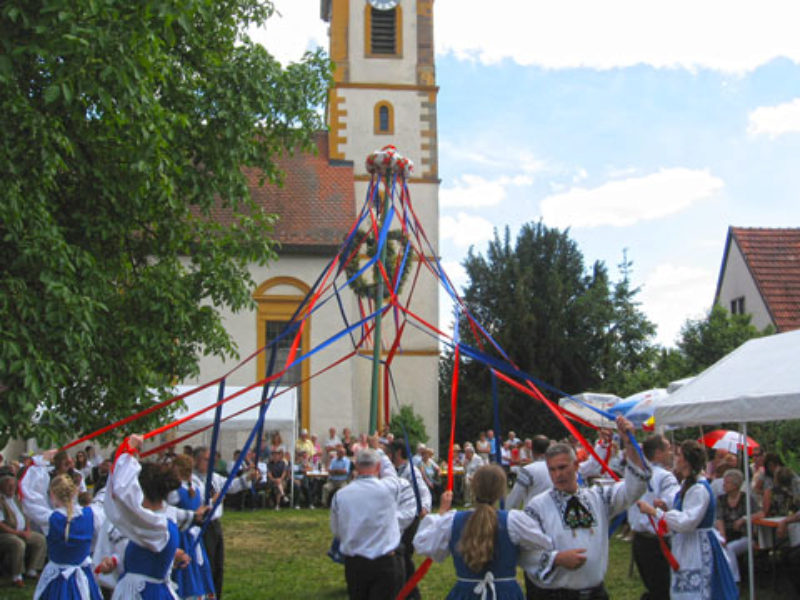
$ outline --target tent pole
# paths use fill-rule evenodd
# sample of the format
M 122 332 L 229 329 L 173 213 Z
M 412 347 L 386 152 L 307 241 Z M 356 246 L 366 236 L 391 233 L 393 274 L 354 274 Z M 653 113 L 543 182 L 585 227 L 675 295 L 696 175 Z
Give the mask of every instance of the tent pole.
M 747 515 L 746 526 L 746 533 L 748 541 L 748 573 L 749 595 L 750 600 L 755 600 L 754 564 L 753 547 L 752 543 L 753 535 L 752 512 L 750 498 L 751 485 L 747 451 L 748 451 L 747 442 L 747 421 L 740 423 L 740 429 L 742 432 L 744 440 L 743 449 L 744 458 L 743 459 L 746 490 L 745 494 Z

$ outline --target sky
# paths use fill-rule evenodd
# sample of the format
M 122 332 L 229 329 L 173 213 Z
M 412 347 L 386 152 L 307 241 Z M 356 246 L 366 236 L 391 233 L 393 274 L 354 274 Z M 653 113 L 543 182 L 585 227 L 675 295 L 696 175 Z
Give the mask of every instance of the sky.
M 467 282 L 461 264 L 470 246 L 482 253 L 495 232 L 509 228 L 513 239 L 523 223 L 542 221 L 549 226 L 569 229 L 589 264 L 604 260 L 615 279 L 624 251 L 633 263 L 632 282 L 640 288 L 641 308 L 658 327 L 656 342 L 673 345 L 686 318 L 702 318 L 713 302 L 728 227 L 799 227 L 800 219 L 800 5 L 796 0 L 724 1 L 544 0 L 435 0 L 435 38 L 437 62 L 440 192 L 440 251 L 445 269 L 459 286 Z M 327 45 L 326 24 L 319 19 L 319 0 L 277 0 L 278 15 L 252 35 L 284 63 L 299 58 L 305 50 Z M 450 305 L 442 296 L 442 323 L 449 322 Z

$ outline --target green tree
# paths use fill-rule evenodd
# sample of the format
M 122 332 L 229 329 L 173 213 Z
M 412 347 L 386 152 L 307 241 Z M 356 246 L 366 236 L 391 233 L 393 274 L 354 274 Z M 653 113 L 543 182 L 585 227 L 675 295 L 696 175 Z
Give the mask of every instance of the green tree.
M 649 352 L 654 327 L 639 310 L 635 299 L 638 289 L 632 289 L 629 282 L 631 263 L 624 259 L 622 281 L 612 284 L 603 262 L 596 262 L 587 269 L 582 253 L 567 231 L 549 228 L 541 223 L 531 223 L 522 227 L 513 247 L 507 228 L 502 241 L 498 235 L 489 243 L 485 256 L 471 250 L 463 263 L 470 280 L 464 291 L 464 298 L 477 320 L 484 325 L 522 370 L 559 389 L 571 393 L 593 390 L 601 391 L 609 382 L 622 380 L 621 373 L 639 366 L 642 353 Z M 461 366 L 456 436 L 458 440 L 474 439 L 480 430 L 493 428 L 491 374 L 484 365 L 464 359 Z M 502 427 L 524 433 L 540 433 L 562 437 L 565 431 L 545 407 L 527 396 L 511 390 L 502 382 L 498 386 Z M 453 364 L 452 354 L 447 354 L 440 363 L 440 431 L 448 431 L 450 419 L 450 394 Z M 476 345 L 469 325 L 462 319 L 459 330 L 466 344 Z M 550 399 L 557 400 L 559 394 L 549 393 Z
M 0 447 L 9 436 L 67 439 L 140 409 L 172 382 L 196 374 L 198 354 L 233 356 L 236 350 L 220 319 L 219 306 L 239 310 L 250 305 L 253 285 L 247 265 L 269 261 L 276 255 L 269 237 L 274 217 L 263 213 L 251 200 L 243 167 L 258 168 L 267 182 L 280 179 L 274 158 L 287 149 L 310 148 L 311 132 L 321 126 L 320 116 L 329 74 L 329 62 L 317 53 L 285 68 L 244 34 L 249 27 L 263 24 L 272 13 L 272 4 L 258 0 L 141 0 L 9 0 L 0 7 L 0 114 L 3 136 L 0 146 L 0 262 L 0 312 L 3 324 L 0 340 Z M 213 218 L 219 208 L 231 214 L 234 225 L 225 227 Z
M 391 417 L 390 428 L 392 433 L 397 440 L 403 440 L 407 432 L 409 447 L 414 451 L 419 443 L 427 443 L 429 439 L 425 426 L 423 418 L 413 410 L 413 406 L 403 404 L 397 412 L 393 412 Z

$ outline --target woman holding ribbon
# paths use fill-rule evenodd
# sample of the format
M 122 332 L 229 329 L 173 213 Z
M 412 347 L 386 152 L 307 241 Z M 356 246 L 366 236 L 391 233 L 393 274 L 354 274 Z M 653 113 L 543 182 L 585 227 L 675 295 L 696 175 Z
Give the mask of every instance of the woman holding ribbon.
M 200 527 L 195 525 L 190 528 L 180 532 L 180 538 L 179 547 L 193 559 L 187 567 L 173 572 L 173 578 L 178 586 L 178 596 L 183 599 L 215 595 L 214 586 L 211 568 L 203 541 L 200 536 Z M 193 482 L 192 477 L 194 462 L 189 456 L 181 455 L 173 461 L 172 466 L 181 483 L 177 490 L 172 492 L 168 499 L 169 503 L 179 508 L 190 511 L 196 511 L 202 506 L 202 492 Z
M 90 507 L 80 508 L 77 502 L 79 488 L 69 474 L 60 474 L 50 479 L 49 462 L 55 456 L 56 450 L 50 450 L 41 456 L 37 456 L 20 483 L 25 514 L 41 528 L 46 537 L 49 561 L 42 572 L 34 594 L 34 599 L 57 600 L 68 599 L 101 600 L 102 596 L 91 572 L 91 543 L 104 518 L 101 510 L 94 510 Z
M 449 510 L 452 500 L 452 491 L 442 494 L 439 515 L 429 515 L 424 518 L 414 539 L 416 552 L 429 556 L 439 563 L 452 553 L 458 580 L 446 598 L 450 600 L 463 600 L 479 598 L 483 600 L 523 600 L 524 596 L 516 578 L 516 568 L 520 550 L 550 549 L 550 539 L 543 534 L 535 522 L 521 510 L 498 510 L 495 505 L 503 498 L 507 489 L 506 474 L 497 464 L 479 467 L 472 479 L 472 491 L 475 501 L 475 510 L 459 512 Z
M 115 589 L 111 600 L 177 600 L 170 577 L 173 565 L 184 569 L 191 560 L 179 547 L 180 535 L 178 525 L 169 518 L 165 501 L 169 494 L 181 485 L 170 466 L 151 463 L 140 465 L 136 456 L 143 443 L 142 436 L 134 435 L 124 442 L 108 482 L 106 498 L 106 515 L 128 541 L 123 560 L 124 572 Z
M 737 599 L 739 595 L 728 560 L 721 545 L 719 532 L 715 528 L 716 501 L 707 480 L 702 475 L 706 460 L 703 447 L 695 441 L 689 440 L 680 444 L 676 458 L 676 475 L 683 478 L 682 486 L 676 496 L 673 509 L 665 511 L 657 500 L 656 507 L 643 502 L 639 506 L 641 511 L 656 518 L 662 531 L 666 529 L 672 533 L 672 553 L 679 564 L 679 569 L 672 572 L 670 594 L 671 600 L 692 600 L 701 599 L 726 600 Z

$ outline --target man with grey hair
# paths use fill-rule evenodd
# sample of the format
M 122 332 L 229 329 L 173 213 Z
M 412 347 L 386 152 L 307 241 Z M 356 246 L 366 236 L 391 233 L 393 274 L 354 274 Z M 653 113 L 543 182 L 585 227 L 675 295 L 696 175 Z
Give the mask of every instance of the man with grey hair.
M 31 530 L 29 521 L 25 517 L 16 495 L 17 481 L 12 471 L 4 467 L 0 472 L 0 555 L 8 557 L 7 561 L 10 566 L 13 586 L 24 587 L 23 574 L 30 578 L 35 578 L 44 565 L 47 548 L 45 537 L 40 533 Z
M 404 585 L 404 565 L 402 556 L 401 539 L 402 532 L 413 520 L 416 513 L 416 500 L 408 482 L 398 477 L 391 465 L 381 465 L 386 461 L 379 452 L 372 449 L 363 449 L 356 456 L 357 477 L 334 496 L 331 506 L 330 525 L 333 535 L 340 540 L 340 552 L 345 558 L 345 574 L 349 598 L 369 600 L 381 598 L 393 599 Z
M 628 462 L 624 481 L 612 485 L 583 488 L 578 486 L 578 463 L 573 449 L 568 444 L 554 444 L 547 449 L 544 457 L 554 488 L 534 497 L 527 505 L 525 511 L 553 541 L 554 550 L 524 553 L 521 561 L 526 573 L 527 599 L 534 600 L 561 598 L 578 598 L 582 600 L 608 600 L 608 595 L 603 584 L 608 564 L 608 529 L 610 520 L 633 503 L 645 492 L 649 475 L 635 449 L 629 444 L 626 449 Z M 620 436 L 623 440 L 633 428 L 632 424 L 620 416 L 616 421 Z

